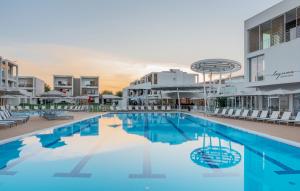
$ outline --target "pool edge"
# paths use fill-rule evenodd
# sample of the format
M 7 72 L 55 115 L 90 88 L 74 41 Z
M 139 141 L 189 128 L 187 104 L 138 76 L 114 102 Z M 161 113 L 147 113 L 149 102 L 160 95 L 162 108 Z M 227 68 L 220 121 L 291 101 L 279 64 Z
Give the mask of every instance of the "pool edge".
M 0 141 L 0 145 L 13 141 L 24 138 L 25 137 L 31 136 L 40 133 L 38 132 L 42 132 L 48 130 L 56 129 L 67 125 L 71 125 L 85 120 L 91 119 L 96 117 L 100 117 L 105 114 L 107 114 L 107 111 L 106 113 L 98 114 L 96 114 L 92 116 L 87 117 L 73 121 L 49 127 L 28 133 L 17 136 L 12 137 L 7 139 L 1 140 Z
M 222 125 L 226 126 L 226 127 L 235 129 L 258 136 L 269 139 L 282 143 L 299 148 L 300 148 L 300 142 L 298 142 L 282 138 L 274 136 L 264 133 L 258 132 L 256 131 L 243 128 L 227 123 L 222 122 L 212 119 L 205 118 L 205 117 L 194 114 L 189 113 L 185 112 L 180 112 L 187 115 L 188 115 L 205 120 L 216 123 Z

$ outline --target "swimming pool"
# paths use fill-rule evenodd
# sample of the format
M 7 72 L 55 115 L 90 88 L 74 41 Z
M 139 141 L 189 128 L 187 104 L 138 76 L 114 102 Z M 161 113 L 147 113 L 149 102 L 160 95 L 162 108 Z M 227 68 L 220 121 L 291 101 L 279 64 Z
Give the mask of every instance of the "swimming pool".
M 73 124 L 54 129 L 47 130 L 0 145 L 0 191 L 26 190 L 53 191 L 75 191 L 79 190 L 98 191 L 130 190 L 187 191 L 201 190 L 218 191 L 222 190 L 239 191 L 253 191 L 266 190 L 279 191 L 300 190 L 300 149 L 295 147 L 241 131 L 185 114 L 179 113 L 121 113 L 117 114 L 106 114 L 98 118 L 94 118 Z

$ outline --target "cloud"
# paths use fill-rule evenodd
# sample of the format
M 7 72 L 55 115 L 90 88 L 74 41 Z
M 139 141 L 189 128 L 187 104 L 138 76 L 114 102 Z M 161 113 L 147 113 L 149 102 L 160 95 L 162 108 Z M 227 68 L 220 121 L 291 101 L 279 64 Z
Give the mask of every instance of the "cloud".
M 75 76 L 86 75 L 95 75 L 100 77 L 100 89 L 102 90 L 106 89 L 116 91 L 120 90 L 128 85 L 130 81 L 140 77 L 145 74 L 150 72 L 157 71 L 167 70 L 174 67 L 176 68 L 180 67 L 177 63 L 149 61 L 137 60 L 91 49 L 72 46 L 53 44 L 12 44 L 9 46 L 0 46 L 0 52 L 2 53 L 2 57 L 12 60 L 16 60 L 19 66 L 19 75 L 26 75 L 35 76 L 42 79 L 47 83 L 52 86 L 52 78 L 53 74 L 70 74 Z

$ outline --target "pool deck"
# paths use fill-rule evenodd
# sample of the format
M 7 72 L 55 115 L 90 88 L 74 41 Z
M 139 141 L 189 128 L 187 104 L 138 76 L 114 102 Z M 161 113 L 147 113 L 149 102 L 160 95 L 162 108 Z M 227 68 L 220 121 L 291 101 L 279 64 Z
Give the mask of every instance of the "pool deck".
M 260 122 L 244 120 L 237 119 L 223 118 L 210 116 L 206 116 L 205 114 L 194 112 L 190 112 L 191 114 L 206 118 L 214 121 L 221 122 L 221 123 L 235 126 L 240 127 L 240 128 L 261 133 L 275 137 L 292 141 L 299 143 L 300 143 L 300 126 L 294 126 L 290 124 L 289 126 L 285 125 L 280 125 L 272 123 Z
M 94 116 L 102 113 L 97 113 L 77 112 L 69 112 L 69 114 L 73 115 L 75 119 L 69 120 L 52 120 L 50 121 L 38 116 L 32 116 L 28 122 L 23 124 L 18 125 L 11 128 L 5 127 L 0 127 L 0 141 L 3 140 L 22 135 L 36 131 L 42 130 L 48 128 L 55 126 L 64 124 L 90 117 Z

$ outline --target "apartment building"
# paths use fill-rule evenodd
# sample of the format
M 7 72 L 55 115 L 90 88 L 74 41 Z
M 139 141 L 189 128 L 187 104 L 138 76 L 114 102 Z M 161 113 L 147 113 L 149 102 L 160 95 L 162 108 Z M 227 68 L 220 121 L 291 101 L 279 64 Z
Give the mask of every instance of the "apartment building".
M 32 76 L 19 76 L 18 80 L 18 84 L 19 90 L 21 90 L 25 91 L 27 96 L 30 96 L 27 98 L 21 98 L 20 102 L 23 103 L 27 103 L 36 104 L 37 102 L 37 97 L 45 92 L 44 89 L 45 84 L 44 81 L 36 77 Z
M 71 75 L 54 75 L 53 78 L 53 89 L 59 91 L 63 93 L 67 96 L 72 97 L 74 94 L 74 77 Z
M 0 57 L 0 71 L 1 69 L 0 76 L 0 88 L 6 90 L 12 89 L 16 89 L 18 86 L 18 71 L 19 73 L 18 65 L 14 62 Z
M 98 103 L 99 101 L 99 77 L 97 76 L 81 76 L 78 78 L 76 78 L 70 75 L 54 75 L 53 80 L 54 78 L 54 86 L 53 84 L 54 90 L 56 90 L 65 93 L 66 96 L 71 97 L 76 97 L 87 98 L 91 100 L 93 102 Z

